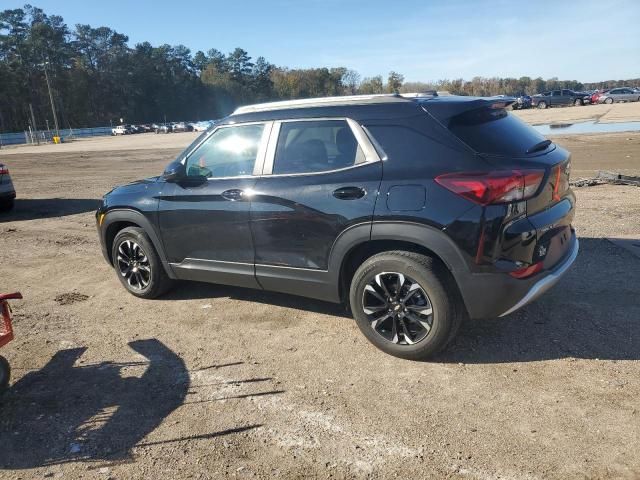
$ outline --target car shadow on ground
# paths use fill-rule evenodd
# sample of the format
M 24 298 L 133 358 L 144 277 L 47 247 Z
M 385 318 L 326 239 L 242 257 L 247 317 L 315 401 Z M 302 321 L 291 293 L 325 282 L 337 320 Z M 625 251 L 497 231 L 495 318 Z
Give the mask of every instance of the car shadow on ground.
M 430 360 L 435 362 L 478 363 L 524 362 L 571 358 L 622 360 L 640 360 L 640 260 L 632 254 L 604 239 L 594 238 L 580 238 L 580 252 L 575 263 L 559 283 L 535 302 L 506 317 L 465 322 L 453 343 L 441 354 Z M 194 282 L 184 282 L 163 298 L 168 300 L 183 299 L 206 299 L 226 297 L 242 301 L 257 302 L 352 319 L 345 306 L 290 295 Z
M 95 199 L 65 199 L 61 198 L 41 199 L 22 199 L 18 197 L 15 201 L 15 205 L 13 210 L 6 212 L 0 212 L 0 223 L 59 217 L 94 211 L 98 208 L 101 200 Z
M 337 316 L 352 319 L 350 313 L 344 305 L 331 303 L 309 298 L 274 292 L 245 288 L 214 284 L 186 281 L 179 281 L 172 290 L 158 300 L 175 300 L 229 298 L 241 301 L 254 302 L 308 311 L 314 313 Z
M 56 353 L 42 369 L 27 374 L 15 383 L 3 397 L 0 407 L 0 469 L 25 469 L 77 461 L 98 461 L 120 462 L 129 460 L 132 456 L 131 449 L 135 446 L 159 444 L 192 439 L 211 438 L 256 428 L 252 425 L 189 437 L 139 443 L 150 433 L 174 410 L 183 405 L 190 388 L 190 377 L 183 360 L 158 340 L 150 339 L 130 342 L 129 346 L 145 359 L 137 362 L 123 363 L 104 362 L 90 365 L 74 365 L 86 351 L 85 347 L 62 350 Z
M 611 360 L 640 360 L 640 259 L 605 239 L 593 238 L 580 238 L 580 252 L 575 263 L 562 280 L 535 302 L 504 318 L 466 322 L 462 327 L 459 336 L 436 360 L 444 362 L 483 363 L 524 362 L 571 358 Z

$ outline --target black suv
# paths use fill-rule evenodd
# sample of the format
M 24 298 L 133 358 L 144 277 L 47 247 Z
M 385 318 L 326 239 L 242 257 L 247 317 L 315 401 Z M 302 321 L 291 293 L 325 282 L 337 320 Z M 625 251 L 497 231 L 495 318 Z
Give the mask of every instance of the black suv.
M 384 351 L 403 358 L 422 359 L 442 349 L 454 336 L 464 316 L 474 319 L 508 315 L 550 288 L 575 260 L 579 245 L 572 226 L 575 198 L 569 187 L 570 155 L 505 110 L 511 99 L 383 95 L 301 100 L 241 107 L 201 136 L 167 167 L 163 175 L 116 188 L 106 195 L 96 217 L 104 257 L 114 267 L 123 286 L 136 297 L 153 298 L 164 293 L 175 279 L 195 280 L 290 293 L 335 302 L 348 303 L 360 329 L 370 341 Z

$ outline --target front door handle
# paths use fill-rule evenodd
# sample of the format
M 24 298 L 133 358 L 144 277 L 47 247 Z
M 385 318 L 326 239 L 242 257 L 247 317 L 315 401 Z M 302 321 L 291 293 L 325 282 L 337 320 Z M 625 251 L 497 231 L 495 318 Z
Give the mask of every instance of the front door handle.
M 244 197 L 244 191 L 240 189 L 232 189 L 222 192 L 221 196 L 225 199 L 231 201 L 235 201 L 242 200 Z
M 338 199 L 345 200 L 352 200 L 361 198 L 366 195 L 366 191 L 360 187 L 351 186 L 347 187 L 342 187 L 337 189 L 333 192 L 333 196 Z

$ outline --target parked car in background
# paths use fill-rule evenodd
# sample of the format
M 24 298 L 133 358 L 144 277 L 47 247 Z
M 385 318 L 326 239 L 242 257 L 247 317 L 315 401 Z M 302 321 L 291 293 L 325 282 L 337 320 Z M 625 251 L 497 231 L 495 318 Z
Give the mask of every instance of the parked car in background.
M 5 211 L 13 209 L 16 194 L 8 168 L 5 164 L 0 163 L 0 211 Z
M 128 292 L 142 298 L 155 298 L 169 290 L 173 280 L 194 280 L 276 291 L 348 304 L 362 333 L 378 348 L 395 356 L 417 360 L 432 356 L 453 339 L 463 318 L 481 319 L 508 315 L 540 296 L 561 278 L 578 255 L 578 242 L 572 224 L 576 199 L 569 185 L 570 153 L 506 111 L 513 99 L 448 96 L 413 98 L 385 95 L 288 101 L 242 107 L 194 141 L 160 176 L 117 187 L 104 196 L 95 216 L 104 257 Z
M 532 97 L 528 95 L 524 94 L 523 94 L 516 97 L 516 101 L 511 105 L 514 110 L 525 109 L 531 108 L 532 104 Z
M 566 89 L 556 90 L 546 92 L 532 96 L 532 107 L 542 108 L 541 109 L 558 106 L 583 105 L 585 104 L 586 94 L 574 92 L 574 91 Z
M 587 105 L 591 103 L 591 92 L 581 91 L 574 91 L 575 96 L 574 105 Z
M 621 88 L 617 88 L 611 89 L 606 93 L 601 94 L 598 98 L 598 103 L 611 104 L 615 102 L 640 102 L 640 93 L 636 92 L 632 88 L 624 87 Z
M 132 133 L 132 130 L 131 125 L 120 125 L 113 128 L 112 129 L 112 135 L 127 135 Z
M 193 127 L 189 124 L 184 122 L 178 122 L 174 124 L 173 125 L 173 132 L 184 132 L 193 131 Z
M 205 131 L 210 128 L 213 124 L 213 122 L 207 121 L 201 121 L 203 122 L 198 122 L 193 125 L 193 130 L 197 132 L 201 132 Z
M 158 124 L 155 129 L 155 133 L 157 134 L 162 133 L 170 133 L 174 130 L 173 129 L 171 124 Z
M 604 90 L 596 90 L 592 93 L 590 98 L 591 104 L 595 104 L 599 103 L 599 97 L 610 90 L 606 89 L 602 89 Z

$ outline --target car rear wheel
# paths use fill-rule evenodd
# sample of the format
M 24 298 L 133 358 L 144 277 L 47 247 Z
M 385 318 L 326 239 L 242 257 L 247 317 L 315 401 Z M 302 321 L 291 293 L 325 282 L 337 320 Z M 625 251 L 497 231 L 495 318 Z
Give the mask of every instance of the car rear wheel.
M 424 360 L 442 350 L 456 334 L 462 318 L 458 295 L 446 271 L 431 258 L 417 253 L 401 251 L 391 251 L 375 255 L 366 260 L 355 273 L 350 287 L 350 306 L 358 327 L 370 342 L 385 352 L 397 357 L 414 360 Z
M 136 296 L 149 299 L 158 297 L 167 291 L 172 284 L 165 271 L 161 261 L 151 241 L 143 229 L 136 227 L 128 227 L 118 232 L 114 239 L 112 249 L 113 265 L 123 286 L 131 293 Z
M 574 103 L 575 106 L 582 106 L 584 105 L 584 101 L 580 99 L 576 99 Z
M 538 103 L 538 108 L 541 109 L 546 109 L 547 107 L 547 106 L 546 102 L 542 101 Z

